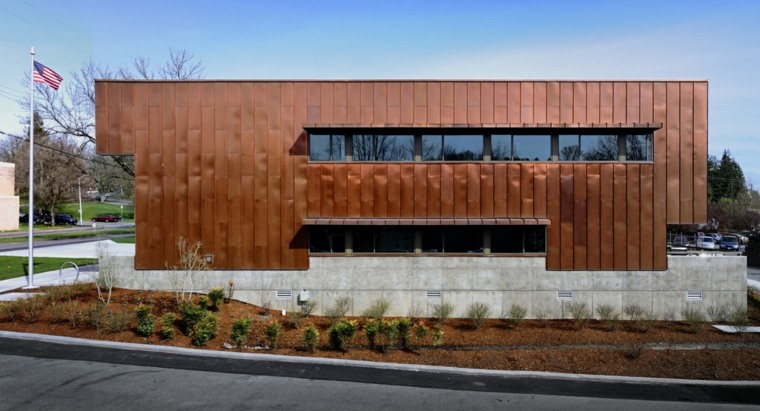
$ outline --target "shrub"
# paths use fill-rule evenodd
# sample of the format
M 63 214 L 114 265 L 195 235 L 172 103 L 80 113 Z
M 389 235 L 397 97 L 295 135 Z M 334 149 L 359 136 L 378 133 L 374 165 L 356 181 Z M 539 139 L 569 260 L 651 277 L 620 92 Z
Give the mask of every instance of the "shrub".
M 518 328 L 522 323 L 527 313 L 527 309 L 519 304 L 512 304 L 508 312 L 508 318 L 512 321 L 515 328 Z
M 325 317 L 327 318 L 331 325 L 336 323 L 341 318 L 345 317 L 351 305 L 351 298 L 347 297 L 340 297 L 335 300 L 334 304 L 325 310 Z
M 278 344 L 279 336 L 281 331 L 281 327 L 280 323 L 276 321 L 273 321 L 265 326 L 264 334 L 270 349 L 276 349 Z
M 418 345 L 423 345 L 429 332 L 429 329 L 422 323 L 417 323 L 413 328 L 414 335 Z
M 443 343 L 443 337 L 444 333 L 441 328 L 437 326 L 433 328 L 432 341 L 433 347 L 440 347 Z
M 389 347 L 395 344 L 398 338 L 398 321 L 394 320 L 392 321 L 379 321 L 379 326 L 378 339 L 377 346 L 381 352 L 386 353 Z
M 310 300 L 302 303 L 301 308 L 301 313 L 302 313 L 304 317 L 306 317 L 310 316 L 313 312 L 317 308 L 318 304 L 316 301 Z
M 164 314 L 161 318 L 162 323 L 161 336 L 164 339 L 173 339 L 175 335 L 175 331 L 173 325 L 173 324 L 176 319 L 176 315 L 170 312 Z
M 125 331 L 128 327 L 131 319 L 131 315 L 127 311 L 123 304 L 118 311 L 108 310 L 106 317 L 106 325 L 107 331 L 112 332 L 120 332 Z
M 697 306 L 688 305 L 682 309 L 681 314 L 684 320 L 689 325 L 691 333 L 697 334 L 701 331 L 704 326 L 705 319 L 705 315 Z
M 328 337 L 330 345 L 337 350 L 343 350 L 347 342 L 349 342 L 354 336 L 357 330 L 357 326 L 356 322 L 343 319 L 337 322 L 328 329 Z
M 224 299 L 225 292 L 223 287 L 219 287 L 213 288 L 209 291 L 208 296 L 212 303 L 214 307 L 217 311 L 221 309 Z
M 547 309 L 545 308 L 541 308 L 535 311 L 535 317 L 540 327 L 544 328 L 547 326 L 548 322 L 549 314 Z
M 450 318 L 454 310 L 453 304 L 448 303 L 442 303 L 433 305 L 432 312 L 433 317 L 437 319 L 438 323 L 442 324 Z
M 105 305 L 109 304 L 117 278 L 117 271 L 115 266 L 111 261 L 112 259 L 107 244 L 103 242 L 99 242 L 96 249 L 99 265 L 98 275 L 95 280 L 95 284 L 97 289 L 98 299 Z
M 155 324 L 154 317 L 152 313 L 152 306 L 140 304 L 135 308 L 135 312 L 137 320 L 137 331 L 139 335 L 145 336 L 149 336 L 154 333 Z
M 614 331 L 618 329 L 619 323 L 619 315 L 613 311 L 615 311 L 614 305 L 606 304 L 601 304 L 597 306 L 596 311 L 600 318 L 603 324 L 604 328 L 610 331 Z
M 215 337 L 218 332 L 218 317 L 208 311 L 204 311 L 204 315 L 201 319 L 194 323 L 190 335 L 192 344 L 200 346 L 205 346 L 209 340 Z
M 638 323 L 638 330 L 643 333 L 649 332 L 654 325 L 657 319 L 657 315 L 653 311 L 649 310 L 644 310 L 641 316 L 641 320 Z
M 305 345 L 307 349 L 310 353 L 314 353 L 315 348 L 319 340 L 319 332 L 317 328 L 313 325 L 309 324 L 303 331 L 301 342 Z
M 300 311 L 291 311 L 287 313 L 287 314 L 286 320 L 292 327 L 298 329 L 305 318 L 306 318 L 304 314 Z
M 21 298 L 14 301 L 11 303 L 17 305 L 17 309 L 18 317 L 24 321 L 30 323 L 36 322 L 37 321 L 47 305 L 47 301 L 44 295 L 37 294 L 27 298 Z
M 628 316 L 629 320 L 634 321 L 638 321 L 643 318 L 644 312 L 644 308 L 637 304 L 629 304 L 624 307 L 624 314 Z
M 712 305 L 707 307 L 707 314 L 711 321 L 712 322 L 724 322 L 728 320 L 729 314 L 729 307 L 726 305 Z
M 625 354 L 626 358 L 633 360 L 640 358 L 642 354 L 643 354 L 645 349 L 645 345 L 643 344 L 633 344 L 635 345 L 631 345 Z
M 737 333 L 741 333 L 745 332 L 748 326 L 748 318 L 747 320 L 748 311 L 746 307 L 743 307 L 737 304 L 734 308 L 731 313 L 731 321 Z
M 380 320 L 371 319 L 366 322 L 362 328 L 368 341 L 369 348 L 374 350 L 377 336 L 380 331 Z
M 572 317 L 575 321 L 576 329 L 582 329 L 585 325 L 588 320 L 591 316 L 591 313 L 586 303 L 584 302 L 576 301 L 568 304 L 568 309 Z
M 267 302 L 263 302 L 261 307 L 263 316 L 268 317 L 270 314 L 271 305 L 271 301 L 265 301 Z
M 88 306 L 85 310 L 84 315 L 85 319 L 95 330 L 99 332 L 104 322 L 105 314 L 105 304 L 100 301 Z
M 381 298 L 374 302 L 362 312 L 362 316 L 369 318 L 380 319 L 386 315 L 390 308 L 390 302 L 386 300 Z
M 184 325 L 184 333 L 189 336 L 192 332 L 192 330 L 196 323 L 206 316 L 207 311 L 200 306 L 197 306 L 188 300 L 183 300 L 179 306 L 179 311 L 180 317 Z
M 243 319 L 238 319 L 233 322 L 231 330 L 231 338 L 237 345 L 239 347 L 243 345 L 247 342 L 248 338 L 248 334 L 250 333 L 252 320 L 249 318 L 241 318 Z
M 211 303 L 210 299 L 206 296 L 200 296 L 198 300 L 198 305 L 202 310 L 207 311 L 211 308 Z
M 63 302 L 62 312 L 63 311 L 66 320 L 68 320 L 72 328 L 75 328 L 85 320 L 85 311 L 81 302 L 75 300 Z
M 398 333 L 398 339 L 400 343 L 403 350 L 409 350 L 409 343 L 411 339 L 411 333 L 412 323 L 409 318 L 401 318 L 396 322 L 396 326 Z
M 490 314 L 490 308 L 484 303 L 480 302 L 476 302 L 468 305 L 465 315 L 472 323 L 475 329 L 480 329 Z
M 424 315 L 424 310 L 422 305 L 420 302 L 416 302 L 411 305 L 410 306 L 407 313 L 407 316 L 413 321 L 417 319 L 422 318 Z

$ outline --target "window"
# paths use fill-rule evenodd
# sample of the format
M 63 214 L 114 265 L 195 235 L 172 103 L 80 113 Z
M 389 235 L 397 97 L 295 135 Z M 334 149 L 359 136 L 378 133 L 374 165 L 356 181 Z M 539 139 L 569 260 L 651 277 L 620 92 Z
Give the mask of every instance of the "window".
M 491 252 L 496 253 L 544 253 L 546 235 L 544 226 L 499 226 L 490 228 L 491 242 Z
M 341 135 L 316 135 L 309 135 L 309 159 L 312 161 L 345 161 L 345 136 Z
M 513 135 L 513 161 L 551 161 L 551 135 Z
M 353 231 L 353 251 L 357 253 L 414 253 L 414 230 L 408 227 L 398 226 L 394 227 L 388 226 L 383 227 L 365 227 Z
M 559 161 L 617 161 L 619 144 L 617 135 L 559 135 Z
M 422 135 L 422 161 L 483 161 L 483 135 Z
M 414 135 L 353 135 L 353 140 L 352 161 L 412 161 L 414 157 Z
M 345 228 L 341 227 L 313 227 L 309 232 L 309 250 L 313 253 L 345 253 Z
M 626 135 L 626 161 L 653 161 L 653 134 L 638 134 L 636 135 Z

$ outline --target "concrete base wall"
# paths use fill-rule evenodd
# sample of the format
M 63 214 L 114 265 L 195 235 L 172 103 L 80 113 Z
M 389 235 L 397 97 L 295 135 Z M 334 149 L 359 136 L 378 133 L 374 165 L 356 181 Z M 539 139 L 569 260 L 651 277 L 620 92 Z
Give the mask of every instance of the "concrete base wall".
M 0 231 L 9 230 L 19 230 L 19 197 L 10 195 L 0 195 Z
M 299 291 L 308 289 L 311 301 L 317 302 L 316 314 L 320 314 L 340 297 L 351 297 L 352 303 L 349 315 L 360 315 L 365 308 L 381 298 L 391 302 L 390 316 L 410 315 L 432 316 L 433 306 L 444 302 L 454 305 L 454 316 L 463 316 L 468 305 L 474 302 L 485 302 L 491 308 L 491 317 L 497 317 L 508 311 L 512 303 L 527 307 L 529 319 L 546 314 L 550 318 L 571 318 L 566 305 L 574 301 L 585 302 L 593 312 L 599 304 L 611 304 L 621 316 L 624 306 L 637 304 L 662 316 L 670 314 L 680 320 L 682 310 L 688 303 L 697 306 L 705 313 L 710 306 L 746 307 L 747 274 L 745 257 L 727 256 L 669 256 L 668 271 L 546 271 L 544 258 L 518 257 L 311 257 L 311 269 L 302 271 L 210 271 L 193 274 L 168 271 L 134 270 L 133 257 L 111 256 L 101 259 L 101 264 L 112 267 L 118 275 L 118 286 L 135 289 L 170 290 L 180 288 L 183 279 L 197 291 L 205 293 L 211 288 L 228 285 L 229 281 L 235 281 L 234 298 L 258 305 L 269 303 L 273 309 L 296 310 Z M 558 291 L 572 291 L 572 300 L 558 300 Z M 688 291 L 702 293 L 702 300 L 687 300 Z M 291 298 L 277 299 L 277 290 L 293 292 Z

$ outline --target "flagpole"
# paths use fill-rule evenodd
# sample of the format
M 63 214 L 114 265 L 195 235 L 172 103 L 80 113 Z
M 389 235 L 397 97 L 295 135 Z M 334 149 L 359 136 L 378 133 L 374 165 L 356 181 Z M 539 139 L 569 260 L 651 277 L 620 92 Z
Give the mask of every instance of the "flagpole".
M 28 236 L 28 262 L 27 285 L 25 288 L 36 288 L 33 279 L 33 244 L 34 212 L 34 56 L 35 54 L 34 47 L 31 47 L 30 88 L 30 109 L 29 132 L 29 198 L 28 227 L 29 231 Z

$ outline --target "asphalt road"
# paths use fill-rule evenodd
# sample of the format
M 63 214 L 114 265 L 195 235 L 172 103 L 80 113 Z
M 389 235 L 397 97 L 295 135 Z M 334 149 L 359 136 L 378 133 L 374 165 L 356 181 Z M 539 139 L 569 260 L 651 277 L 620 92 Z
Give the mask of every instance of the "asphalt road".
M 0 333 L 0 409 L 203 409 L 330 409 L 415 409 L 467 410 L 472 409 L 557 409 L 608 410 L 614 408 L 625 410 L 658 407 L 689 410 L 756 409 L 760 401 L 760 384 L 686 382 L 679 380 L 659 380 L 473 370 L 261 355 L 228 352 L 222 353 L 165 347 L 79 341 L 57 337 L 25 336 Z

